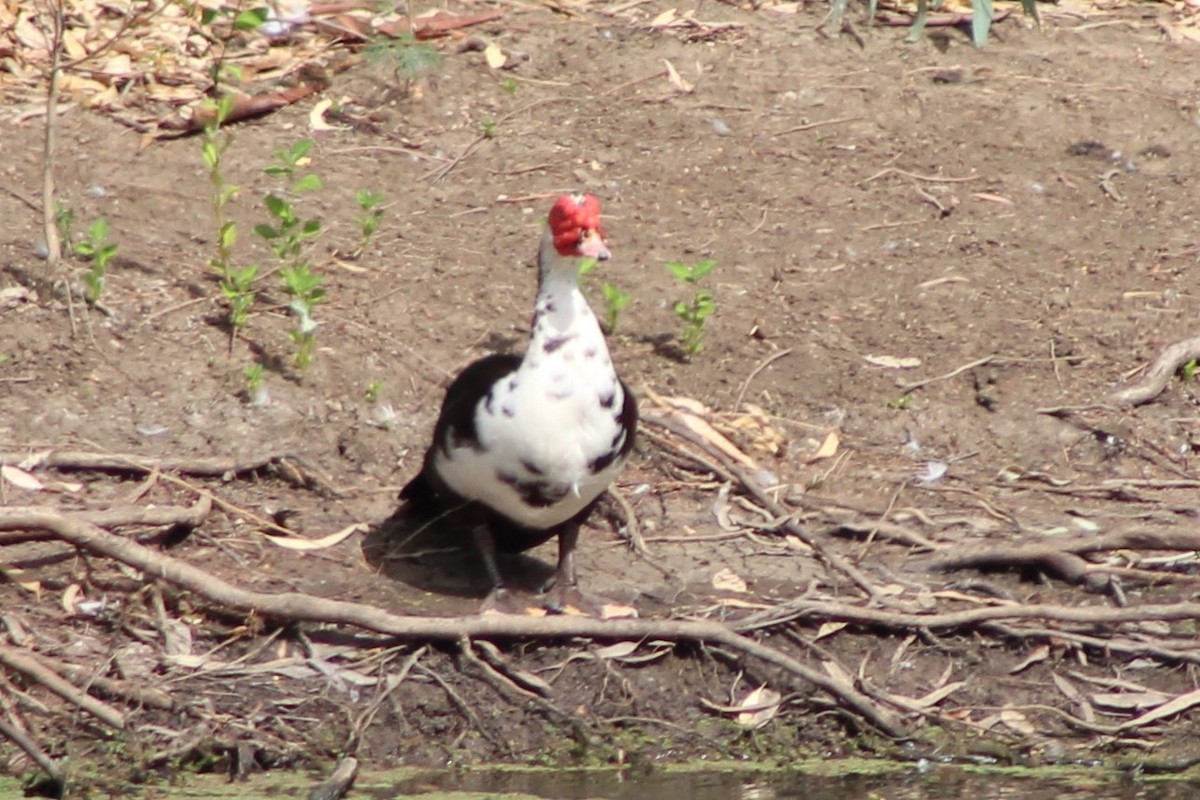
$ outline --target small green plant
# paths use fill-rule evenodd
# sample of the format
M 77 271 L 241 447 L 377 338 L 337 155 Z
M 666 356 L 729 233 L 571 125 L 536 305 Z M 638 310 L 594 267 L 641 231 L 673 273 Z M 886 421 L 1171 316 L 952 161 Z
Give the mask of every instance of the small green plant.
M 491 117 L 484 117 L 480 122 L 480 126 L 481 134 L 484 139 L 494 139 L 498 134 L 498 125 Z
M 206 110 L 211 116 L 203 128 L 201 150 L 202 160 L 208 170 L 210 185 L 210 200 L 216 231 L 215 251 L 209 262 L 210 267 L 218 273 L 220 291 L 227 304 L 230 329 L 230 350 L 239 332 L 246 326 L 256 295 L 251 288 L 258 274 L 258 267 L 250 266 L 238 269 L 234 264 L 233 249 L 237 239 L 236 223 L 228 217 L 228 207 L 240 190 L 239 186 L 227 182 L 224 173 L 224 155 L 233 142 L 233 137 L 221 128 L 233 108 L 233 97 L 228 95 L 208 103 Z
M 628 306 L 632 298 L 630 294 L 622 290 L 610 281 L 603 281 L 601 285 L 601 294 L 605 304 L 605 327 L 610 335 L 616 331 L 620 313 Z M 599 263 L 596 259 L 585 259 L 579 264 L 578 273 L 581 279 L 585 278 L 595 270 Z
M 292 298 L 288 308 L 296 318 L 296 327 L 289 334 L 296 347 L 295 364 L 303 373 L 311 364 L 315 355 L 317 322 L 313 317 L 313 311 L 317 303 L 324 298 L 325 293 L 321 286 L 324 278 L 311 272 L 308 263 L 302 263 L 295 266 L 283 269 L 281 273 L 286 291 Z
M 285 264 L 295 264 L 301 260 L 305 241 L 319 233 L 321 229 L 321 221 L 314 219 L 302 219 L 291 202 L 281 193 L 270 192 L 266 197 L 264 203 L 275 224 L 260 224 L 255 227 L 255 232 L 270 244 L 278 259 Z M 302 173 L 297 178 L 298 169 L 307 162 L 307 155 L 313 145 L 313 140 L 299 140 L 290 150 L 274 152 L 275 163 L 263 169 L 265 173 L 274 177 L 286 178 L 290 183 L 289 194 L 319 190 L 323 184 L 315 173 Z
M 908 410 L 912 404 L 912 396 L 908 394 L 904 394 L 887 402 L 887 407 L 894 410 Z
M 632 299 L 631 295 L 618 287 L 610 281 L 604 281 L 601 286 L 601 292 L 605 305 L 605 321 L 607 330 L 610 335 L 616 333 L 620 313 L 629 305 Z
M 708 259 L 692 264 L 676 262 L 667 264 L 667 268 L 675 278 L 691 288 L 693 297 L 688 301 L 677 301 L 673 308 L 675 314 L 684 326 L 681 336 L 681 345 L 686 356 L 689 360 L 702 350 L 707 320 L 715 313 L 716 303 L 712 292 L 699 286 L 699 281 L 715 269 L 716 265 L 715 260 Z
M 84 275 L 85 297 L 88 303 L 95 305 L 103 295 L 105 279 L 108 264 L 117 253 L 117 246 L 108 241 L 109 226 L 107 220 L 102 217 L 94 221 L 87 231 L 86 238 L 70 247 L 76 254 L 91 260 L 91 269 Z
M 1197 359 L 1190 359 L 1181 366 L 1180 369 L 1184 381 L 1188 382 L 1192 381 L 1200 370 L 1200 366 Z
M 441 55 L 432 45 L 419 41 L 410 33 L 397 38 L 381 37 L 372 42 L 367 48 L 366 54 L 369 59 L 390 62 L 397 77 L 402 83 L 406 95 L 410 95 L 417 80 L 426 73 L 434 70 L 441 65 Z
M 383 387 L 382 381 L 376 380 L 369 383 L 364 393 L 365 398 L 367 402 L 373 404 L 379 401 Z
M 56 200 L 54 204 L 55 210 L 55 226 L 57 230 L 59 240 L 66 256 L 74 255 L 74 236 L 73 232 L 75 217 L 74 211 L 68 205 Z
M 263 365 L 259 363 L 253 363 L 243 368 L 243 375 L 245 382 L 247 399 L 252 406 L 262 407 L 270 404 L 270 395 L 265 383 L 265 373 Z
M 358 219 L 361 236 L 361 240 L 357 251 L 359 255 L 366 249 L 379 227 L 383 212 L 378 206 L 384 198 L 383 194 L 361 190 L 356 193 L 356 201 L 361 213 Z
M 286 292 L 292 297 L 289 308 L 296 320 L 296 327 L 288 334 L 296 346 L 295 365 L 304 373 L 315 358 L 317 321 L 312 317 L 315 306 L 325 295 L 320 286 L 324 279 L 313 272 L 306 255 L 306 242 L 321 232 L 320 220 L 303 218 L 287 196 L 294 196 L 302 192 L 319 190 L 323 184 L 315 173 L 300 171 L 308 160 L 313 140 L 299 140 L 288 150 L 274 152 L 275 163 L 263 169 L 268 175 L 285 179 L 289 185 L 286 191 L 268 193 L 263 202 L 273 222 L 256 225 L 254 231 L 270 245 L 281 267 L 280 273 Z
M 519 85 L 515 79 L 511 78 L 505 78 L 499 83 L 502 90 L 511 95 L 516 94 L 519 88 Z

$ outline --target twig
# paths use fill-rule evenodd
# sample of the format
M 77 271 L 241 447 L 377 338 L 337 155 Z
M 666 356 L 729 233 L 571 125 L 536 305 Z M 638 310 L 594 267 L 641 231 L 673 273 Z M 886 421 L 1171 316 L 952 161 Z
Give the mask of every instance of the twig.
M 775 361 L 793 353 L 793 348 L 788 348 L 771 354 L 762 360 L 748 375 L 740 387 L 739 392 L 733 406 L 734 410 L 741 408 L 744 397 L 753 379 Z
M 798 132 L 802 132 L 824 126 L 840 124 L 861 119 L 861 116 L 849 116 L 845 117 L 841 117 L 807 123 L 779 131 L 770 135 L 776 137 Z
M 1118 406 L 1137 406 L 1155 399 L 1165 388 L 1178 369 L 1191 360 L 1200 358 L 1200 335 L 1173 343 L 1162 350 L 1140 380 L 1129 386 L 1114 392 L 1110 395 L 1111 402 Z
M 890 174 L 896 174 L 916 180 L 927 182 L 940 183 L 938 182 L 953 183 L 967 182 L 980 179 L 984 176 L 973 176 L 957 178 L 933 175 L 924 175 L 903 170 L 893 167 L 888 167 L 861 181 L 860 184 L 868 183 Z
M 947 373 L 935 377 L 908 383 L 900 383 L 902 394 L 908 394 L 917 389 L 930 384 L 955 377 L 969 370 L 989 363 L 995 359 L 997 355 L 993 354 L 976 360 L 961 366 Z
M 620 508 L 625 524 L 625 532 L 623 537 L 637 554 L 657 568 L 663 569 L 650 560 L 650 554 L 645 544 L 635 510 L 624 494 L 611 484 L 607 490 L 607 496 Z
M 8 668 L 22 673 L 64 699 L 80 707 L 111 727 L 117 729 L 124 729 L 125 718 L 119 711 L 79 690 L 73 685 L 41 662 L 31 654 L 21 652 L 17 649 L 0 643 L 0 663 Z
M 431 184 L 437 183 L 445 177 L 472 153 L 483 142 L 493 138 L 494 134 L 485 133 L 478 136 L 457 156 L 444 166 L 426 176 Z M 540 105 L 551 103 L 560 102 L 560 98 L 544 98 L 525 105 L 501 117 L 494 123 L 497 128 L 517 116 Z
M 495 737 L 482 723 L 470 705 L 466 703 L 448 682 L 434 671 L 422 664 L 417 664 L 416 668 L 439 685 L 458 709 L 479 732 L 485 738 L 498 749 L 511 751 L 511 745 L 498 741 Z
M 459 641 L 466 638 L 548 638 L 588 637 L 607 640 L 654 638 L 701 641 L 719 644 L 774 665 L 828 692 L 840 703 L 891 737 L 904 738 L 909 734 L 899 719 L 860 693 L 766 645 L 760 644 L 720 622 L 641 619 L 607 620 L 562 615 L 542 617 L 492 615 L 452 618 L 401 616 L 367 605 L 292 592 L 266 593 L 243 589 L 184 561 L 107 532 L 88 523 L 53 513 L 9 514 L 0 507 L 0 531 L 41 527 L 53 531 L 63 540 L 94 553 L 112 558 L 198 595 L 208 601 L 234 609 L 281 620 L 352 625 L 383 634 L 415 640 Z M 1192 616 L 1200 616 L 1199 606 L 1192 608 Z

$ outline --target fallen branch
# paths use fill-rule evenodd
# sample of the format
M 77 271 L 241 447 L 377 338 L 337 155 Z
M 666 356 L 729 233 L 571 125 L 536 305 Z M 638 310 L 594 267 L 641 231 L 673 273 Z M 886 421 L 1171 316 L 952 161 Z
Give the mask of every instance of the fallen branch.
M 126 506 L 97 511 L 84 511 L 70 512 L 69 516 L 106 529 L 124 526 L 180 526 L 195 528 L 203 524 L 211 512 L 213 502 L 211 496 L 202 495 L 192 507 L 154 507 Z M 57 538 L 52 532 L 41 530 L 27 530 L 0 534 L 0 547 L 34 541 L 44 541 Z M 45 509 L 37 507 L 6 507 L 5 512 L 18 514 L 35 513 Z
M 65 785 L 65 776 L 59 764 L 52 758 L 28 735 L 14 725 L 0 719 L 0 735 L 12 741 L 34 761 L 46 774 L 59 790 Z
M 0 453 L 0 465 L 17 465 L 27 470 L 43 467 L 64 471 L 91 471 L 121 473 L 149 474 L 155 470 L 180 473 L 197 477 L 229 478 L 262 470 L 270 470 L 283 479 L 300 487 L 335 496 L 341 493 L 326 477 L 301 457 L 277 454 L 241 459 L 226 457 L 165 458 L 115 453 L 100 453 L 49 450 L 41 453 Z
M 78 706 L 99 719 L 109 726 L 118 730 L 124 728 L 125 718 L 119 711 L 81 691 L 30 653 L 0 643 L 0 665 L 23 674 L 33 681 L 44 686 L 53 693 Z
M 1161 394 L 1177 371 L 1188 362 L 1200 358 L 1200 336 L 1173 343 L 1163 349 L 1138 381 L 1109 395 L 1111 402 L 1119 406 L 1133 407 L 1149 402 Z
M 359 765 L 358 760 L 352 757 L 344 757 L 339 761 L 337 766 L 328 779 L 317 786 L 309 793 L 308 800 L 338 800 L 345 795 L 353 783 L 357 775 Z
M 211 602 L 240 611 L 285 621 L 351 625 L 404 639 L 458 642 L 464 638 L 565 638 L 694 640 L 719 644 L 780 668 L 821 688 L 878 729 L 895 738 L 907 738 L 907 731 L 895 714 L 878 706 L 865 695 L 812 669 L 784 653 L 750 639 L 719 622 L 640 619 L 608 620 L 569 616 L 534 617 L 495 615 L 453 618 L 438 618 L 397 615 L 368 605 L 328 599 L 296 592 L 264 593 L 240 588 L 188 563 L 107 532 L 84 521 L 49 512 L 8 513 L 0 509 L 0 530 L 42 528 L 81 548 L 111 558 L 190 591 Z
M 798 538 L 810 547 L 825 563 L 849 577 L 856 585 L 870 596 L 876 596 L 879 590 L 864 573 L 839 554 L 825 547 L 823 541 L 801 526 L 794 519 L 795 511 L 786 508 L 767 493 L 755 478 L 743 466 L 734 464 L 729 456 L 698 435 L 688 426 L 669 414 L 642 413 L 641 418 L 643 422 L 658 426 L 700 447 L 720 464 L 709 466 L 721 479 L 737 483 L 774 517 L 784 519 L 779 529 Z

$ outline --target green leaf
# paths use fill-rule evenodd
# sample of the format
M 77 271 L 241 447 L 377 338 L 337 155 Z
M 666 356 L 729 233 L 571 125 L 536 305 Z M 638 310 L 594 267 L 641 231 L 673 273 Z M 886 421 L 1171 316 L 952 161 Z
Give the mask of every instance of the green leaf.
M 268 194 L 264 200 L 264 204 L 271 215 L 282 221 L 287 221 L 293 218 L 293 214 L 289 203 L 285 200 L 274 194 Z
M 682 281 L 688 281 L 691 271 L 691 267 L 680 262 L 667 263 L 666 267 L 676 278 Z
M 320 177 L 312 173 L 308 173 L 295 182 L 293 189 L 298 192 L 305 191 L 319 190 L 323 186 Z
M 301 229 L 302 236 L 310 237 L 319 233 L 321 229 L 321 221 L 314 219 L 310 219 L 305 221 Z
M 273 177 L 288 176 L 293 172 L 293 168 L 289 166 L 272 165 L 264 168 L 264 173 Z
M 206 7 L 202 9 L 200 24 L 203 26 L 210 26 L 217 17 L 218 15 L 218 10 L 216 9 Z
M 994 16 L 992 0 L 972 0 L 973 8 L 972 28 L 974 44 L 978 48 L 982 48 L 986 42 Z
M 259 224 L 254 227 L 254 232 L 263 239 L 270 240 L 278 238 L 281 236 L 281 232 L 277 229 L 264 223 L 265 224 Z
M 691 274 L 691 282 L 696 282 L 698 281 L 713 271 L 717 264 L 716 260 L 706 259 L 693 266 Z
M 296 142 L 292 148 L 289 159 L 290 163 L 295 164 L 305 157 L 314 145 L 314 141 L 310 139 L 303 139 Z
M 361 209 L 365 211 L 370 211 L 384 199 L 383 193 L 373 193 L 365 190 L 361 190 L 356 193 L 356 200 Z
M 227 251 L 232 248 L 237 239 L 236 224 L 230 220 L 221 225 L 219 232 L 219 246 L 221 250 Z
M 95 220 L 89 228 L 88 235 L 93 242 L 98 243 L 107 239 L 108 235 L 108 223 L 106 219 L 102 217 Z
M 599 263 L 597 259 L 591 258 L 586 258 L 580 261 L 578 269 L 578 273 L 581 278 L 586 276 L 595 270 Z
M 255 30 L 265 22 L 268 18 L 268 9 L 265 7 L 243 11 L 237 14 L 234 19 L 234 28 L 241 31 Z
M 219 155 L 216 142 L 212 139 L 207 139 L 203 141 L 202 150 L 202 159 L 205 165 L 209 170 L 213 170 L 216 166 L 219 160 Z

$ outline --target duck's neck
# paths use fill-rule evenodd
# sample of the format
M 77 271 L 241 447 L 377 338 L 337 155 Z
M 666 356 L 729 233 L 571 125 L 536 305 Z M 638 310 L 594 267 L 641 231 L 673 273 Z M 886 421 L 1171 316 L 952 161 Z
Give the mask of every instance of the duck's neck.
M 557 251 L 551 238 L 548 234 L 543 239 L 538 258 L 539 274 L 538 290 L 532 327 L 534 340 L 558 337 L 574 333 L 587 338 L 602 338 L 598 323 L 579 287 L 579 270 L 583 259 L 576 257 L 563 257 Z
M 579 287 L 579 268 L 583 258 L 560 256 L 548 235 L 543 241 L 539 254 L 539 286 L 531 327 L 531 338 L 521 369 L 551 375 L 556 379 L 565 379 L 568 374 L 598 371 L 606 375 L 612 371 L 606 343 L 598 322 Z

